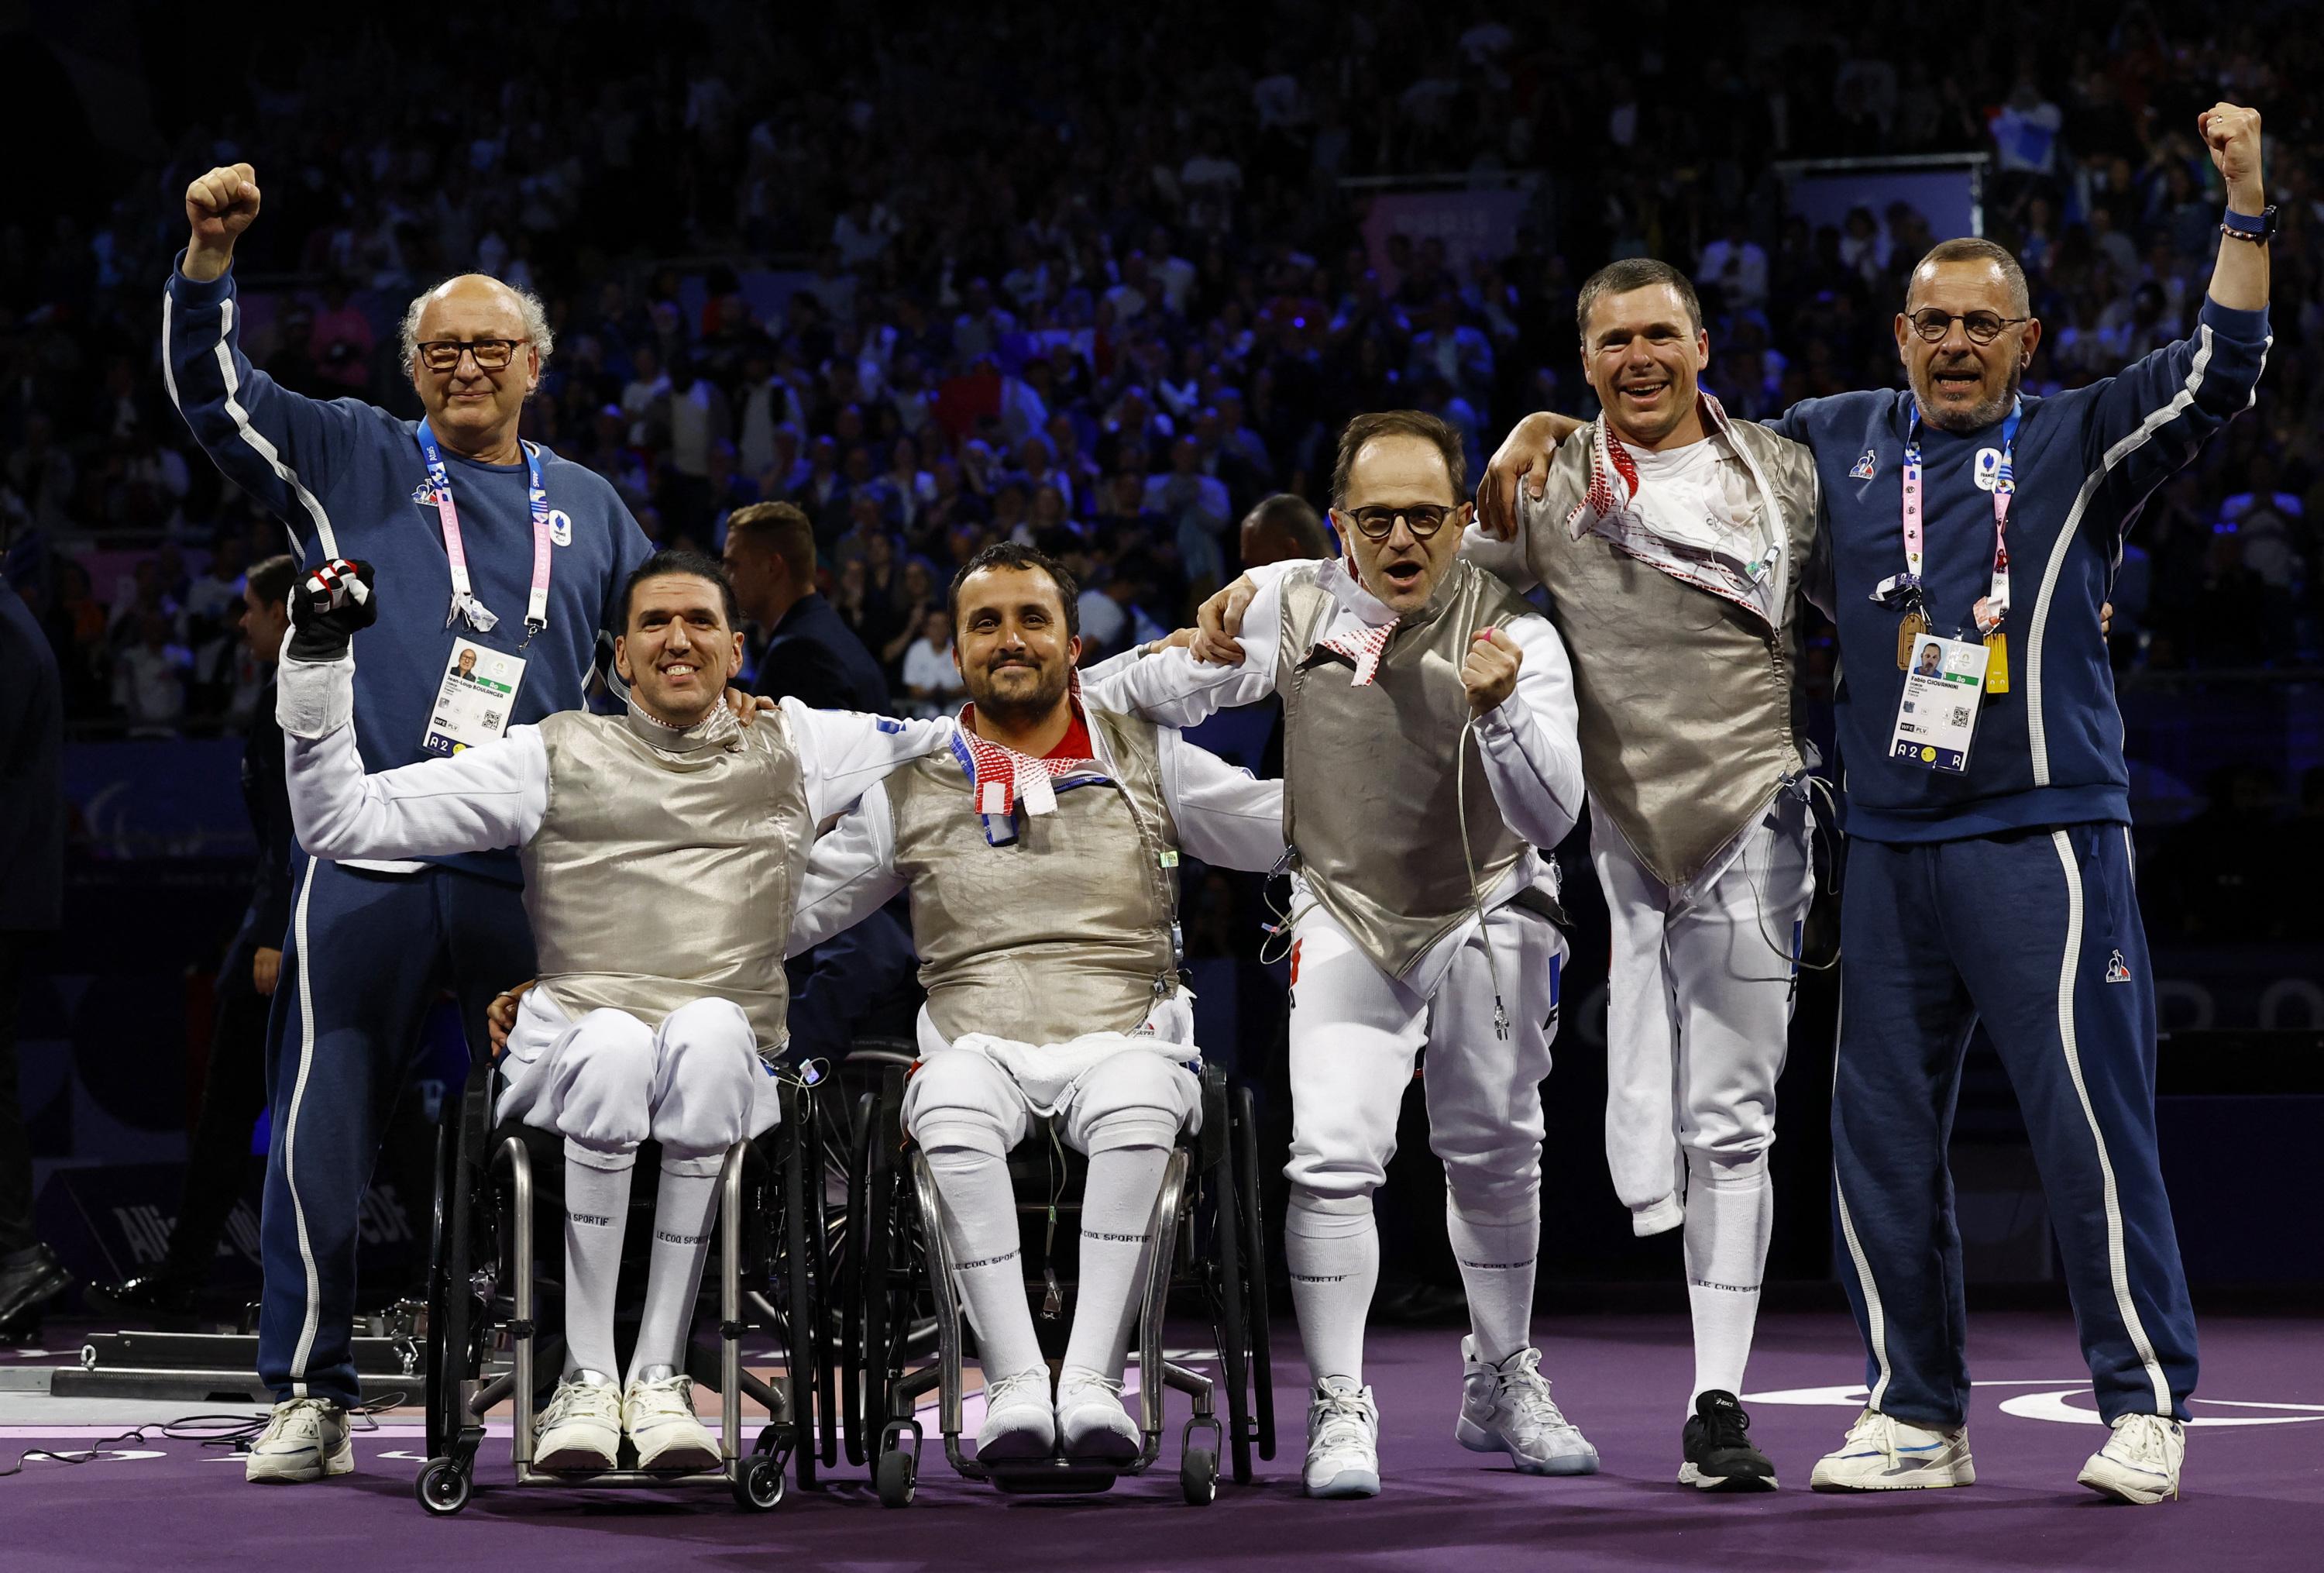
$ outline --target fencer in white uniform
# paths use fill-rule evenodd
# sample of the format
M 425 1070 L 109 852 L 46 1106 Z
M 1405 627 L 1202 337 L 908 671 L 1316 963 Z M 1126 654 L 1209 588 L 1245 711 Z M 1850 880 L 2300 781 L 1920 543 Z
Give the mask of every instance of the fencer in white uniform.
M 856 809 L 817 843 L 803 885 L 791 943 L 804 949 L 908 891 L 927 1001 L 918 1021 L 919 1058 L 907 1088 L 902 1122 L 932 1166 L 986 1384 L 977 1456 L 991 1465 L 1050 1457 L 1119 1464 L 1138 1457 L 1143 1435 L 1120 1402 L 1125 1358 L 1160 1180 L 1176 1135 L 1200 1122 L 1199 1057 L 1176 953 L 1176 868 L 1181 850 L 1217 866 L 1264 871 L 1282 852 L 1281 783 L 1257 781 L 1164 728 L 1111 709 L 1103 683 L 1074 694 L 1075 590 L 1063 569 L 1032 549 L 1003 542 L 973 557 L 954 583 L 954 654 L 969 694 L 953 752 L 925 757 L 865 791 Z M 1090 1160 L 1079 1245 L 1080 1292 L 1054 1395 L 1028 1300 L 1018 1215 L 1004 1161 L 1039 1115 Z
M 1810 450 L 1755 423 L 1733 423 L 1696 382 L 1709 349 L 1692 286 L 1667 264 L 1631 258 L 1587 281 L 1579 296 L 1582 360 L 1604 413 L 1559 447 L 1541 499 L 1524 498 L 1522 541 L 1496 542 L 1472 526 L 1463 555 L 1524 589 L 1545 584 L 1573 669 L 1595 864 L 1611 918 L 1606 1141 L 1613 1180 L 1640 1236 L 1681 1227 L 1696 1357 L 1678 1480 L 1705 1489 L 1774 1489 L 1775 1467 L 1748 1438 L 1740 1400 L 1774 1212 L 1767 1162 L 1804 924 L 1813 888 L 1807 769 L 1814 757 L 1794 715 L 1798 609 L 1817 572 L 1819 486 Z
M 310 856 L 328 859 L 427 857 L 517 847 L 541 970 L 508 1039 L 497 1113 L 561 1133 L 565 1146 L 567 1372 L 543 1417 L 533 1463 L 548 1470 L 611 1469 L 626 1432 L 642 1469 L 715 1468 L 721 1448 L 696 1418 L 682 1350 L 715 1217 L 717 1178 L 725 1151 L 778 1117 L 771 1059 L 785 1041 L 784 936 L 815 828 L 899 764 L 948 744 L 953 726 L 808 709 L 792 700 L 741 726 L 721 698 L 742 662 L 739 621 L 721 569 L 695 553 L 666 551 L 648 560 L 628 583 L 614 664 L 632 689 L 626 715 L 565 711 L 433 762 L 365 775 L 352 724 L 352 632 L 376 604 L 365 568 L 334 562 L 310 577 L 282 662 L 278 699 L 296 834 Z M 624 1383 L 615 1383 L 613 1304 L 636 1153 L 650 1136 L 663 1152 L 645 1309 Z
M 1343 560 L 1280 564 L 1246 575 L 1239 643 L 1202 642 L 1226 667 L 1167 650 L 1123 670 L 1116 691 L 1139 713 L 1180 726 L 1274 691 L 1285 705 L 1286 837 L 1294 849 L 1289 1064 L 1295 1113 L 1286 1243 L 1300 1330 L 1314 1380 L 1305 1485 L 1316 1496 L 1374 1495 L 1379 1490 L 1377 1407 L 1362 1379 L 1363 1333 L 1379 1263 L 1371 1198 L 1392 1156 L 1398 1109 L 1424 1044 L 1432 1148 L 1446 1164 L 1448 1226 L 1471 1313 L 1457 1439 L 1536 1474 L 1590 1473 L 1598 1455 L 1554 1403 L 1529 1334 L 1540 1221 L 1541 1083 L 1548 1073 L 1563 939 L 1555 924 L 1554 848 L 1575 823 L 1583 797 L 1569 665 L 1554 629 L 1501 582 L 1455 558 L 1466 516 L 1460 439 L 1434 417 L 1410 412 L 1360 417 L 1342 433 L 1333 487 Z

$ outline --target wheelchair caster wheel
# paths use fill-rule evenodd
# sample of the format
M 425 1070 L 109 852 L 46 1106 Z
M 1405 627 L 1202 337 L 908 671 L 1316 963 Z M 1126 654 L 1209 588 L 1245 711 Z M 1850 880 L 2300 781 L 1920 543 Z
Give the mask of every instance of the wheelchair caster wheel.
M 469 1472 L 449 1457 L 428 1460 L 414 1481 L 414 1494 L 420 1506 L 431 1515 L 448 1516 L 458 1513 L 467 1505 L 473 1491 Z
M 1183 1454 L 1180 1473 L 1182 1491 L 1185 1502 L 1190 1505 L 1202 1506 L 1210 1504 L 1215 1499 L 1218 1476 L 1218 1458 L 1216 1453 L 1206 1448 L 1190 1448 Z
M 893 1508 L 908 1507 L 916 1495 L 917 1459 L 913 1454 L 899 1448 L 883 1453 L 878 1459 L 875 1474 L 877 1494 L 883 1506 Z
M 771 1453 L 760 1453 L 740 1459 L 731 1490 L 737 1505 L 748 1511 L 769 1512 L 779 1505 L 785 1495 L 784 1459 Z

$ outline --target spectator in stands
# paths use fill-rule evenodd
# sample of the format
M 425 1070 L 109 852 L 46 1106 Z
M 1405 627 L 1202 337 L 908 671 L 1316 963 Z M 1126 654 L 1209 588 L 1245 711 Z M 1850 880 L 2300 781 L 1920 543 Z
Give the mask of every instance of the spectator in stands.
M 888 707 L 888 688 L 875 660 L 828 600 L 816 590 L 816 560 L 812 523 L 797 505 L 775 501 L 738 509 L 728 521 L 724 560 L 743 615 L 761 632 L 766 641 L 758 659 L 753 692 L 773 699 L 794 697 L 814 708 L 884 712 Z

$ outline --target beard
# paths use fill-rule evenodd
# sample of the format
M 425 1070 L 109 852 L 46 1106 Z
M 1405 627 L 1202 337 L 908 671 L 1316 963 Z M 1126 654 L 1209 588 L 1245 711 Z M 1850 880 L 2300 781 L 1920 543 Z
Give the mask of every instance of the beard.
M 1066 693 L 1069 679 L 1069 669 L 1061 662 L 1052 668 L 1019 663 L 1007 663 L 985 668 L 968 681 L 970 697 L 980 714 L 1019 723 L 1039 719 L 1053 711 Z M 1005 690 L 997 680 L 1003 672 L 1030 671 L 1038 680 L 1028 685 L 1020 679 L 1012 680 Z
M 1938 408 L 1933 400 L 1933 380 L 1939 367 L 1932 364 L 1923 380 L 1926 386 L 1916 386 L 1914 390 L 1923 418 L 1934 428 L 1959 435 L 1978 431 L 2003 420 L 2016 401 L 2022 385 L 2023 360 L 2012 365 L 2003 389 L 1967 408 Z M 1960 369 L 1950 366 L 1941 369 Z

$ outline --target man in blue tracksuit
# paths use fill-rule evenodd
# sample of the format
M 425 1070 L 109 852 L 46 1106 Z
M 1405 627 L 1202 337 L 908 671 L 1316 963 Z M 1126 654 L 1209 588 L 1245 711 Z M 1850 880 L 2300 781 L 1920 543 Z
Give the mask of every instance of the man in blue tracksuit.
M 214 168 L 187 189 L 190 238 L 163 295 L 163 358 L 173 401 L 219 467 L 282 519 L 305 565 L 359 557 L 401 583 L 438 586 L 438 594 L 397 597 L 364 637 L 355 711 L 358 751 L 373 773 L 445 754 L 583 702 L 586 680 L 622 583 L 651 547 L 609 485 L 590 471 L 517 438 L 520 417 L 551 344 L 539 302 L 482 275 L 454 279 L 415 301 L 405 326 L 405 361 L 428 414 L 416 426 L 355 400 L 309 401 L 277 385 L 243 356 L 230 262 L 261 199 L 250 165 Z M 290 914 L 270 1023 L 269 1082 L 272 1133 L 261 1224 L 265 1272 L 258 1365 L 279 1402 L 247 1465 L 250 1480 L 309 1480 L 322 1474 L 358 1391 L 350 1348 L 358 1214 L 386 1118 L 409 1075 L 421 1016 L 441 986 L 454 989 L 480 1043 L 483 1010 L 497 991 L 536 972 L 517 862 L 507 853 L 393 863 L 320 863 L 297 854 Z
M 2107 380 L 2048 399 L 2023 398 L 2018 384 L 2041 335 L 2016 260 L 1980 239 L 1941 244 L 1914 271 L 1895 332 L 1911 389 L 1804 401 L 1774 426 L 1813 449 L 1828 508 L 1826 602 L 1837 626 L 1843 677 L 1836 705 L 1849 847 L 1841 929 L 1841 1019 L 1834 1096 L 1835 1212 L 1846 1284 L 1868 1351 L 1868 1407 L 1812 1476 L 1817 1489 L 1870 1490 L 1970 1485 L 1960 1251 L 1945 1155 L 1967 1038 L 1981 1020 L 2005 1063 L 2027 1119 L 2108 1442 L 2085 1464 L 2080 1482 L 2115 1499 L 2145 1504 L 2176 1495 L 2197 1360 L 2193 1319 L 2155 1148 L 2153 987 L 2132 877 L 2127 773 L 2100 615 L 2126 535 L 2148 495 L 2252 399 L 2267 349 L 2267 208 L 2256 113 L 2221 103 L 2199 120 L 2229 195 L 2217 263 L 2196 332 Z M 1535 416 L 1504 447 L 1488 479 L 1487 515 L 1506 519 L 1511 486 L 1563 425 Z M 1941 639 L 1943 680 L 1906 675 L 1926 636 Z

